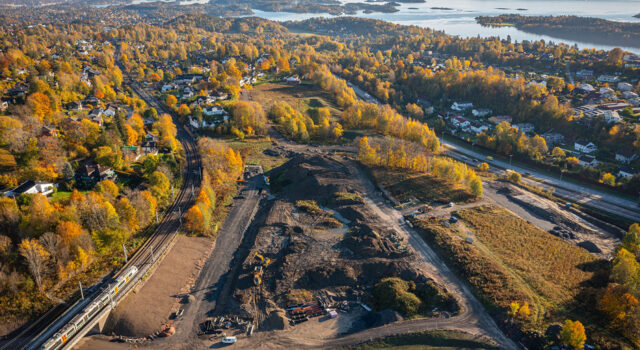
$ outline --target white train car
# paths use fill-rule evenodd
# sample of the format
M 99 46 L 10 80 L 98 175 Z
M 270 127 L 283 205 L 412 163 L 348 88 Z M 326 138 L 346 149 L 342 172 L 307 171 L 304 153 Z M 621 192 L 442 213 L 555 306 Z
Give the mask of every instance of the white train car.
M 138 270 L 135 266 L 131 266 L 119 278 L 104 291 L 92 302 L 48 340 L 41 348 L 43 350 L 56 350 L 62 348 L 64 344 L 76 334 L 88 321 L 92 319 L 106 306 L 111 303 L 113 299 L 133 278 L 137 274 Z

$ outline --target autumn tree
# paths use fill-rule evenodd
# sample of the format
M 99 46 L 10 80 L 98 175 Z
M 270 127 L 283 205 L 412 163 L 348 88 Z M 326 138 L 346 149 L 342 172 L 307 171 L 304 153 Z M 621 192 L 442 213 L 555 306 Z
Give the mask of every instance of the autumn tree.
M 566 320 L 564 324 L 560 333 L 560 338 L 562 343 L 568 346 L 573 349 L 583 349 L 586 340 L 586 336 L 584 327 L 580 321 L 576 321 Z
M 26 261 L 29 269 L 39 290 L 43 292 L 42 285 L 47 261 L 49 257 L 49 253 L 40 245 L 36 239 L 24 239 L 19 246 L 19 251 Z

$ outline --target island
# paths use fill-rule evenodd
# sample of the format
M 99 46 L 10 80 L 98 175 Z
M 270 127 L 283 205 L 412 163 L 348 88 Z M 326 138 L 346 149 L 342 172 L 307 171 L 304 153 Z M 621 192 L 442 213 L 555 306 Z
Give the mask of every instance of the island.
M 487 27 L 497 27 L 512 26 L 522 31 L 535 34 L 552 36 L 561 39 L 587 42 L 597 44 L 640 48 L 640 23 L 632 23 L 611 21 L 597 18 L 573 16 L 525 16 L 513 14 L 507 14 L 496 16 L 484 16 L 476 17 L 476 21 L 480 24 Z

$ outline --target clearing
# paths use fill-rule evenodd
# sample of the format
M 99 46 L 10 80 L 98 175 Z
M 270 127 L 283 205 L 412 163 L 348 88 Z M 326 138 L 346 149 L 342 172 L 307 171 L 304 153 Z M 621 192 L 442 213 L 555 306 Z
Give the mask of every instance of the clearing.
M 371 342 L 360 346 L 348 348 L 354 350 L 396 349 L 410 350 L 449 349 L 499 349 L 492 342 L 484 338 L 458 331 L 437 330 L 439 331 L 430 331 L 418 332 L 400 336 L 390 337 L 384 339 Z
M 268 82 L 255 86 L 249 90 L 243 90 L 241 99 L 253 101 L 260 103 L 267 112 L 274 102 L 286 102 L 291 106 L 300 112 L 305 113 L 311 108 L 317 108 L 324 107 L 329 108 L 333 116 L 339 115 L 341 112 L 335 105 L 331 96 L 328 92 L 321 90 L 310 84 L 288 85 L 284 83 L 276 83 Z

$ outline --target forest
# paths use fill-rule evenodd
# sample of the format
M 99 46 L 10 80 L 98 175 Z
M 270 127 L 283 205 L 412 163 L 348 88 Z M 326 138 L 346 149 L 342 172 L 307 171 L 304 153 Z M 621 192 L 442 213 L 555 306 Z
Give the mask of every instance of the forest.
M 476 21 L 484 26 L 498 26 L 511 25 L 523 31 L 538 34 L 547 35 L 563 39 L 573 40 L 605 45 L 614 45 L 628 47 L 640 47 L 640 24 L 632 22 L 617 22 L 596 18 L 572 16 L 525 16 L 512 14 L 492 17 L 481 16 L 476 18 Z

